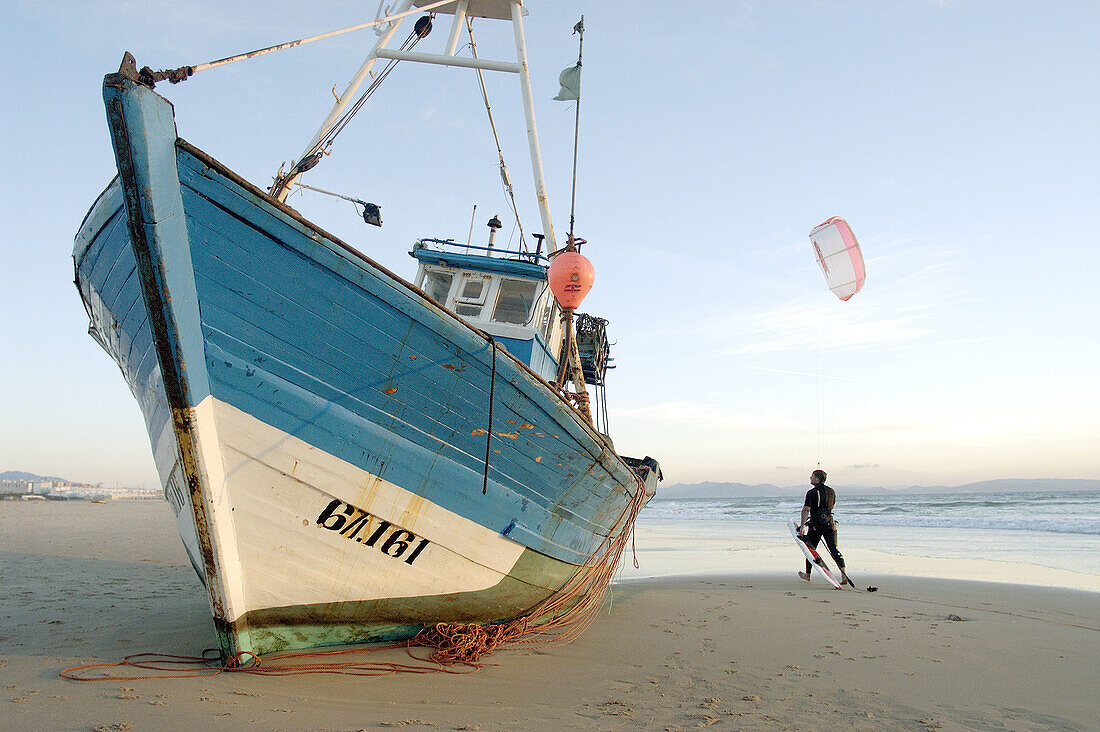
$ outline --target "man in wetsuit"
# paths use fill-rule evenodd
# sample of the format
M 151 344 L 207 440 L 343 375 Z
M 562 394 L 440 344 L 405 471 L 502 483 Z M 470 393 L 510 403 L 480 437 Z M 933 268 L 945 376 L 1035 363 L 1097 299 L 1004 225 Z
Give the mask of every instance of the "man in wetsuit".
M 841 573 L 841 585 L 852 583 L 846 575 L 844 558 L 837 547 L 836 526 L 832 513 L 835 502 L 835 491 L 825 484 L 827 474 L 821 470 L 814 470 L 810 478 L 812 487 L 807 493 L 801 515 L 800 533 L 805 528 L 804 540 L 808 546 L 815 549 L 822 538 L 825 542 Z M 797 573 L 803 579 L 810 582 L 812 565 L 807 559 L 805 571 Z

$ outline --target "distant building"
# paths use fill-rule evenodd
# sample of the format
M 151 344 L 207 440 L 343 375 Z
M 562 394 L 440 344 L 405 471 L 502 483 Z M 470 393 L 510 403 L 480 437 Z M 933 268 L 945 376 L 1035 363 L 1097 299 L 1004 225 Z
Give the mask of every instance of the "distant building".
M 103 483 L 93 484 L 54 480 L 24 480 L 2 479 L 0 483 L 0 499 L 16 499 L 32 496 L 36 498 L 48 498 L 56 500 L 148 500 L 161 499 L 163 495 L 160 489 L 148 489 L 143 486 L 123 486 L 107 487 Z
M 35 481 L 32 488 L 31 493 L 38 495 L 46 495 L 52 492 L 56 483 L 53 481 Z
M 23 480 L 2 480 L 0 483 L 0 497 L 15 497 L 31 493 L 33 483 Z

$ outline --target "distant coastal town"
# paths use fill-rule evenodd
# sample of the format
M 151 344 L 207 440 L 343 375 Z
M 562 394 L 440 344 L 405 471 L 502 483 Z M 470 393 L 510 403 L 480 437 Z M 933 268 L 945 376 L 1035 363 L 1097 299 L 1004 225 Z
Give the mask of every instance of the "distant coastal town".
M 146 500 L 162 498 L 162 493 L 159 489 L 142 486 L 129 486 L 81 483 L 54 477 L 42 476 L 16 471 L 0 472 L 0 500 L 82 500 L 99 501 L 122 500 Z

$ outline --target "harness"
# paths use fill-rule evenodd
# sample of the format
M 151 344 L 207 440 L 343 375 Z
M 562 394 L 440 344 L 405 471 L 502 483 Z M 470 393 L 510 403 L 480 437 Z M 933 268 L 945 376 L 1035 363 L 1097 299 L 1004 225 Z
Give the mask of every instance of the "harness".
M 828 495 L 825 490 L 827 486 L 820 484 L 811 489 L 813 496 L 813 505 L 810 506 L 810 522 L 820 527 L 831 527 L 833 523 L 832 509 L 827 504 L 827 499 Z

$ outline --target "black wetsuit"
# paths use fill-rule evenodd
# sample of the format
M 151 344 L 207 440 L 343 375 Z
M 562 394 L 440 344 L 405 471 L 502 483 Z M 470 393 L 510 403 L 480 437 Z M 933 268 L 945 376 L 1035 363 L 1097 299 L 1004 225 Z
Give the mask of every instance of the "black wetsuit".
M 810 509 L 810 513 L 807 523 L 808 530 L 804 538 L 805 543 L 812 548 L 816 548 L 822 538 L 825 542 L 827 547 L 843 575 L 845 568 L 845 563 L 842 555 L 837 547 L 836 526 L 832 513 L 835 502 L 835 491 L 830 487 L 823 483 L 816 485 L 807 492 L 804 505 Z M 806 573 L 810 574 L 812 567 L 811 562 L 806 560 Z

